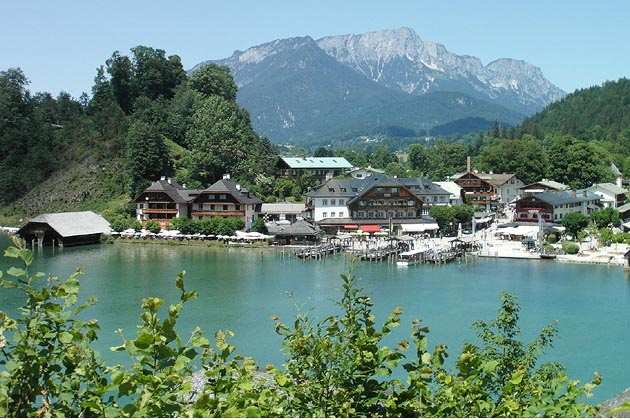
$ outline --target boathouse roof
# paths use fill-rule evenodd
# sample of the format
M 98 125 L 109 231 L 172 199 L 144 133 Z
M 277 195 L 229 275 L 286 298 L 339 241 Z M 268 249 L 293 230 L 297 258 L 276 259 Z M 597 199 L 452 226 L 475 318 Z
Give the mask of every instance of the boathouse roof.
M 111 232 L 109 223 L 101 216 L 91 211 L 84 211 L 82 212 L 73 212 L 51 213 L 42 214 L 30 220 L 18 233 L 27 231 L 32 226 L 36 224 L 43 224 L 47 225 L 61 236 L 65 238 L 88 235 L 107 234 Z

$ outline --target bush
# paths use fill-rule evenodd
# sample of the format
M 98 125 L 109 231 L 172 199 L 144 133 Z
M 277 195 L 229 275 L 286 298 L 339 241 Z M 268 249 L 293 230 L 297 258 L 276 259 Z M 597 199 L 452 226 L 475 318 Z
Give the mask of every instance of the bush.
M 150 232 L 156 234 L 160 232 L 161 231 L 161 227 L 160 223 L 154 220 L 148 220 L 145 224 L 145 229 L 146 229 Z
M 565 252 L 567 254 L 577 254 L 580 250 L 580 246 L 577 244 L 573 242 L 563 242 L 562 244 L 562 248 Z

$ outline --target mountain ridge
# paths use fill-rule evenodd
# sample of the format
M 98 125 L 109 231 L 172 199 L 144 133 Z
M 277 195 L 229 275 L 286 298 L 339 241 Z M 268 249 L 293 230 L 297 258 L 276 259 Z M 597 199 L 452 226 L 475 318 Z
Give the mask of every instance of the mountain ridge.
M 229 58 L 201 62 L 189 72 L 210 63 L 228 66 L 239 89 L 236 100 L 249 111 L 256 130 L 276 143 L 308 144 L 315 139 L 336 133 L 364 128 L 372 131 L 382 125 L 398 125 L 421 132 L 460 119 L 478 117 L 511 125 L 519 124 L 524 117 L 542 109 L 546 101 L 553 101 L 565 94 L 544 78 L 540 69 L 521 60 L 498 59 L 484 66 L 478 58 L 471 56 L 459 56 L 451 53 L 441 44 L 425 42 L 410 28 L 403 28 L 356 35 L 329 36 L 315 40 L 309 36 L 279 39 L 233 53 Z

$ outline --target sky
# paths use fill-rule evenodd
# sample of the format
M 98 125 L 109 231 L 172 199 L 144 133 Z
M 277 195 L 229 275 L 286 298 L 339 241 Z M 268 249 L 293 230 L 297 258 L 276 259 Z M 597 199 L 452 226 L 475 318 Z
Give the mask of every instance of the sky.
M 485 65 L 499 58 L 521 59 L 540 68 L 547 79 L 568 93 L 630 75 L 630 0 L 525 0 L 517 1 L 495 0 L 402 0 L 398 1 L 350 0 L 177 0 L 111 0 L 107 1 L 51 0 L 3 1 L 0 6 L 0 71 L 19 67 L 30 81 L 29 92 L 48 92 L 55 96 L 64 90 L 77 99 L 83 91 L 90 94 L 96 71 L 116 51 L 131 56 L 130 48 L 141 45 L 164 50 L 167 56 L 179 55 L 186 70 L 206 60 L 227 58 L 234 52 L 278 39 L 310 35 L 314 39 L 331 35 L 354 34 L 404 27 L 414 29 L 422 40 L 440 43 L 453 53 L 478 57 Z

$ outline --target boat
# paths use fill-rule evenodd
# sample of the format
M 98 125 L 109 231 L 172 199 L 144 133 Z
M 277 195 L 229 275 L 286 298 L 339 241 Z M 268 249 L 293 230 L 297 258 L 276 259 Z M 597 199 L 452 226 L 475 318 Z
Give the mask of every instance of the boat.
M 413 250 L 407 251 L 400 253 L 397 262 L 397 266 L 408 266 L 417 264 L 422 263 L 425 250 L 415 249 L 417 250 Z

